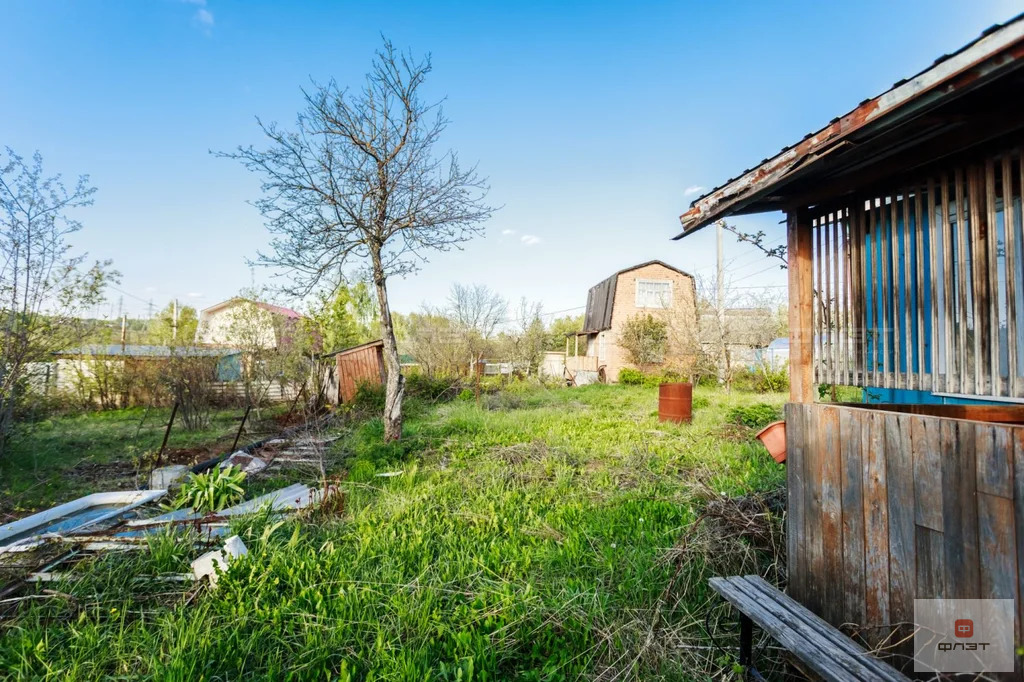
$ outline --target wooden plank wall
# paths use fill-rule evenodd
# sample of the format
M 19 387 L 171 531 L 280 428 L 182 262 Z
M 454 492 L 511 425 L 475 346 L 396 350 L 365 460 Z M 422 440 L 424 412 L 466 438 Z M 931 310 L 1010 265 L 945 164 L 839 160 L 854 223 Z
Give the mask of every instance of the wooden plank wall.
M 881 192 L 870 193 L 839 207 L 815 210 L 811 222 L 814 263 L 814 368 L 815 382 L 985 396 L 1024 397 L 1024 329 L 1018 330 L 1016 318 L 1024 315 L 1024 272 L 1024 220 L 1020 209 L 1024 190 L 1024 157 L 1019 149 L 1012 149 Z
M 385 379 L 385 371 L 383 361 L 383 353 L 381 345 L 372 345 L 349 352 L 337 354 L 337 375 L 340 399 L 344 402 L 352 400 L 358 389 L 359 384 L 364 383 L 381 384 Z
M 789 594 L 837 627 L 846 623 L 871 646 L 902 641 L 912 633 L 914 598 L 1011 598 L 1017 600 L 1016 642 L 1020 641 L 1024 605 L 1020 598 L 1024 583 L 1024 426 L 988 423 L 824 404 L 787 404 L 788 542 Z M 912 654 L 911 639 L 891 650 L 897 664 L 907 662 Z

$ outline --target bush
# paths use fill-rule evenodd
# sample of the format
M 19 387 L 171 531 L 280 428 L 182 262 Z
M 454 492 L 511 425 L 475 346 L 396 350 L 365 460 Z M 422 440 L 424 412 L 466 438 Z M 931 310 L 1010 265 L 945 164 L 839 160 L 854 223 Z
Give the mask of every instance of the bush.
M 694 410 L 707 409 L 710 405 L 710 401 L 707 397 L 703 396 L 694 396 L 692 400 L 692 407 Z
M 384 385 L 363 382 L 358 385 L 352 401 L 352 408 L 359 411 L 374 412 L 383 412 L 385 404 L 385 393 L 386 389 Z
M 459 378 L 452 376 L 430 376 L 421 372 L 417 372 L 406 377 L 406 393 L 411 396 L 419 397 L 431 401 L 450 400 L 457 396 L 460 383 Z
M 672 370 L 667 370 L 660 373 L 644 373 L 638 370 L 630 368 L 623 368 L 619 373 L 619 383 L 626 385 L 638 385 L 648 387 L 657 387 L 664 383 L 669 383 L 686 381 L 686 378 L 677 372 Z
M 728 414 L 728 420 L 733 423 L 755 429 L 759 430 L 771 423 L 777 421 L 782 417 L 779 409 L 771 405 L 764 403 L 758 403 L 754 405 L 734 407 Z
M 735 389 L 761 393 L 789 391 L 789 374 L 787 365 L 776 369 L 765 366 L 761 366 L 753 369 L 744 368 L 735 374 L 732 384 Z

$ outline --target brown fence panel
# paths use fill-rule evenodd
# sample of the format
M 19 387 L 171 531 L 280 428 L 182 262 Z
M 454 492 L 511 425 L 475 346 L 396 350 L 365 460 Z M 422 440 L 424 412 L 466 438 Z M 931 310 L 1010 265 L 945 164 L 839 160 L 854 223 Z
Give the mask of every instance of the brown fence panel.
M 886 642 L 898 665 L 910 661 L 914 598 L 1015 598 L 1018 609 L 1015 638 L 1019 643 L 1024 612 L 1020 597 L 1024 579 L 1024 426 L 836 405 L 791 404 L 786 407 L 789 499 L 787 537 L 790 594 L 834 625 L 851 624 L 870 647 Z

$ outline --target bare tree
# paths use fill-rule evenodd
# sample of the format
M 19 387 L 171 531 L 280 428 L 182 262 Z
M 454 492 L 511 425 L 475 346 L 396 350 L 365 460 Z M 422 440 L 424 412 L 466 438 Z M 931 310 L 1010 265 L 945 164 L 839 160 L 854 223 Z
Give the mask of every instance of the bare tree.
M 0 154 L 0 323 L 3 327 L 0 337 L 0 456 L 12 423 L 15 406 L 21 395 L 27 368 L 34 362 L 48 361 L 52 352 L 81 340 L 84 330 L 79 318 L 85 310 L 103 301 L 106 282 L 117 277 L 108 260 L 86 267 L 86 255 L 73 255 L 66 239 L 83 227 L 71 214 L 74 210 L 91 204 L 95 188 L 91 186 L 87 176 L 81 176 L 70 190 L 65 186 L 60 175 L 45 177 L 38 151 L 29 163 L 6 147 L 6 159 Z
M 458 326 L 475 331 L 484 339 L 490 339 L 504 319 L 508 309 L 508 302 L 501 295 L 482 284 L 465 285 L 454 283 L 451 288 L 448 299 L 447 310 L 449 315 Z
M 480 232 L 482 223 L 494 210 L 484 202 L 488 187 L 475 168 L 463 169 L 452 151 L 437 155 L 434 150 L 448 124 L 439 103 L 425 104 L 419 92 L 431 68 L 429 55 L 420 60 L 399 52 L 386 40 L 360 90 L 354 93 L 331 82 L 303 91 L 306 107 L 298 117 L 295 131 L 284 131 L 275 124 L 258 123 L 271 143 L 265 151 L 246 146 L 222 156 L 239 160 L 249 169 L 263 176 L 263 197 L 255 202 L 273 235 L 272 252 L 258 256 L 261 263 L 282 269 L 292 280 L 286 290 L 294 295 L 306 295 L 326 283 L 337 281 L 341 269 L 355 261 L 367 267 L 377 293 L 387 375 L 384 421 L 386 441 L 400 438 L 404 387 L 387 290 L 388 277 L 411 274 L 429 250 L 450 250 Z

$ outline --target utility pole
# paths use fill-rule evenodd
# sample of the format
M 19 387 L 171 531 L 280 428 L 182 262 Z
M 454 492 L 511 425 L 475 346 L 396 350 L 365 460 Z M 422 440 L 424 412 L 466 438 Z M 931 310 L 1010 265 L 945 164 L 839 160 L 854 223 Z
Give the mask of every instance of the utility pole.
M 726 361 L 727 356 L 725 324 L 725 286 L 723 265 L 724 261 L 723 247 L 724 229 L 724 221 L 719 220 L 716 224 L 717 242 L 717 258 L 716 281 L 717 294 L 716 309 L 718 320 L 718 334 L 720 342 L 720 356 L 718 366 L 719 384 L 725 383 Z
M 172 326 L 172 341 L 176 341 L 177 334 L 178 320 L 178 303 L 176 297 L 173 301 Z
M 123 354 L 126 347 L 127 314 L 122 314 L 121 329 L 121 348 Z

